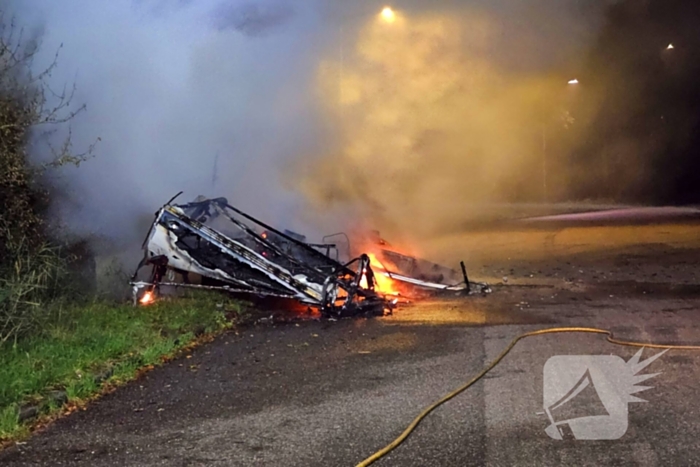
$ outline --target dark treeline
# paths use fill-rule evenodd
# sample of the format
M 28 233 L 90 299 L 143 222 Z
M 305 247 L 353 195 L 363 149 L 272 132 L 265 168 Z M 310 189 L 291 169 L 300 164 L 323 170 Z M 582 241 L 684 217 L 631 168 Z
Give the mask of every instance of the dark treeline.
M 574 177 L 570 186 L 577 187 L 576 197 L 604 197 L 626 202 L 661 203 L 700 203 L 700 3 L 696 0 L 624 0 L 609 6 L 604 25 L 586 60 L 581 77 L 579 111 L 587 121 L 586 130 L 572 156 Z

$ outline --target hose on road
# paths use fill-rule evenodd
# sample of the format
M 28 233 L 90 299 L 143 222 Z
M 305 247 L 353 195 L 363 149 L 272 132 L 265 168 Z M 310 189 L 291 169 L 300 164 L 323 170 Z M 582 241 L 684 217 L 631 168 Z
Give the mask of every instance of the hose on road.
M 477 375 L 460 387 L 440 399 L 423 410 L 396 439 L 355 466 L 358 467 L 366 467 L 385 456 L 405 441 L 425 417 L 438 407 L 452 399 L 473 385 L 499 364 L 502 360 L 515 346 L 521 339 L 548 334 L 563 333 L 589 333 L 606 335 L 608 342 L 616 345 L 660 349 L 689 350 L 700 351 L 700 346 L 688 345 L 672 345 L 654 344 L 620 340 L 613 337 L 612 331 L 597 328 L 577 327 L 562 327 L 538 330 L 521 334 L 512 340 L 508 346 L 487 366 Z

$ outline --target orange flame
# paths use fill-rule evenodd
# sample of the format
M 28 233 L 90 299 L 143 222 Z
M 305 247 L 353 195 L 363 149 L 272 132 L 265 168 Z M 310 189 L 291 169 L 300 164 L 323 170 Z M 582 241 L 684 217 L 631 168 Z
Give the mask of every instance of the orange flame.
M 153 292 L 149 291 L 146 291 L 139 301 L 142 305 L 147 305 L 152 303 L 156 300 L 155 299 Z
M 397 296 L 400 295 L 395 283 L 391 278 L 382 264 L 373 253 L 367 253 L 370 260 L 370 264 L 374 272 L 375 283 L 375 290 L 379 293 L 386 295 L 393 295 Z M 364 271 L 359 285 L 364 288 L 368 287 L 366 275 L 365 275 Z

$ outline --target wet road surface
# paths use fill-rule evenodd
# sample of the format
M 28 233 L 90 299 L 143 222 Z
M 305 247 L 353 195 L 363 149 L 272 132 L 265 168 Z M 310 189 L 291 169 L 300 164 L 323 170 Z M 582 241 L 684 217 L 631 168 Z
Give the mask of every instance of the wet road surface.
M 48 465 L 303 466 L 352 466 L 394 439 L 425 406 L 462 384 L 482 369 L 519 333 L 544 327 L 581 325 L 611 328 L 619 338 L 668 343 L 700 343 L 700 279 L 696 273 L 700 252 L 692 243 L 696 225 L 685 227 L 658 227 L 648 243 L 634 237 L 624 245 L 564 253 L 555 248 L 545 258 L 497 258 L 480 266 L 476 275 L 499 279 L 491 295 L 466 299 L 454 297 L 417 303 L 385 318 L 252 326 L 233 331 L 97 401 L 87 409 L 62 419 L 23 444 L 0 453 L 0 466 Z M 432 413 L 403 445 L 375 465 L 425 466 L 504 465 L 700 465 L 700 364 L 700 353 L 670 351 L 650 366 L 647 373 L 662 373 L 645 384 L 654 387 L 638 395 L 648 403 L 629 403 L 629 427 L 623 438 L 613 441 L 552 440 L 544 431 L 549 423 L 543 412 L 543 369 L 546 361 L 554 355 L 617 355 L 628 361 L 637 350 L 611 345 L 595 334 L 533 337 L 521 342 L 487 378 Z M 588 231 L 569 237 L 595 239 L 605 233 Z M 549 247 L 532 244 L 529 252 Z M 645 350 L 645 357 L 657 352 Z

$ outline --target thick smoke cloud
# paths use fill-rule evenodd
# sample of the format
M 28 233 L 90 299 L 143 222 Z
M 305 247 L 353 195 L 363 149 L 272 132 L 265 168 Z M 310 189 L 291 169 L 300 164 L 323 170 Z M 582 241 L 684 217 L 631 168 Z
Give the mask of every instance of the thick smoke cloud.
M 575 69 L 585 46 L 595 33 L 605 3 L 583 0 L 401 1 L 394 4 L 400 17 L 390 31 L 375 22 L 383 5 L 375 1 L 269 0 L 192 1 L 17 0 L 5 3 L 5 9 L 16 15 L 19 23 L 42 31 L 44 63 L 48 63 L 62 42 L 59 66 L 52 78 L 57 86 L 77 82 L 76 105 L 87 103 L 87 110 L 72 123 L 74 145 L 79 151 L 101 137 L 95 157 L 77 169 L 65 168 L 57 181 L 59 215 L 75 231 L 109 239 L 114 248 L 137 247 L 145 225 L 156 208 L 181 189 L 186 200 L 198 195 L 225 196 L 237 205 L 279 225 L 309 231 L 312 220 L 320 232 L 342 227 L 347 212 L 366 218 L 374 227 L 400 229 L 416 223 L 415 216 L 429 215 L 426 224 L 439 220 L 463 200 L 489 200 L 511 190 L 513 197 L 532 195 L 532 186 L 518 182 L 531 167 L 539 139 L 538 112 L 559 113 L 559 106 L 541 103 L 543 97 L 561 77 L 552 70 Z
M 100 137 L 95 157 L 78 168 L 64 168 L 53 185 L 58 187 L 60 216 L 74 231 L 137 246 L 149 219 L 156 208 L 182 189 L 184 201 L 199 195 L 226 196 L 235 204 L 282 223 L 293 223 L 298 197 L 280 187 L 281 162 L 310 149 L 315 139 L 312 86 L 315 61 L 310 46 L 318 22 L 309 4 L 274 2 L 245 3 L 212 1 L 194 2 L 68 0 L 63 2 L 24 0 L 8 6 L 19 24 L 42 28 L 42 55 L 36 62 L 37 69 L 49 63 L 62 43 L 58 66 L 51 80 L 55 88 L 76 82 L 75 106 L 85 103 L 88 109 L 72 122 L 74 148 L 79 152 Z
M 476 215 L 487 203 L 549 200 L 567 190 L 553 183 L 562 167 L 545 159 L 548 134 L 577 133 L 568 109 L 575 95 L 567 84 L 567 70 L 578 65 L 600 17 L 600 11 L 588 11 L 589 16 L 582 16 L 581 2 L 539 2 L 497 2 L 448 8 L 398 10 L 395 16 L 372 15 L 350 33 L 350 40 L 343 44 L 342 58 L 334 56 L 320 63 L 317 77 L 324 110 L 336 127 L 335 146 L 316 157 L 306 169 L 301 187 L 323 210 L 335 206 L 361 206 L 361 218 L 394 236 L 407 232 L 420 235 L 431 235 L 454 223 Z
M 275 3 L 267 5 L 261 5 L 253 2 L 240 5 L 228 2 L 223 2 L 214 10 L 213 19 L 215 27 L 220 30 L 231 28 L 250 36 L 260 36 L 280 26 L 292 18 L 293 10 L 289 4 L 281 3 Z

